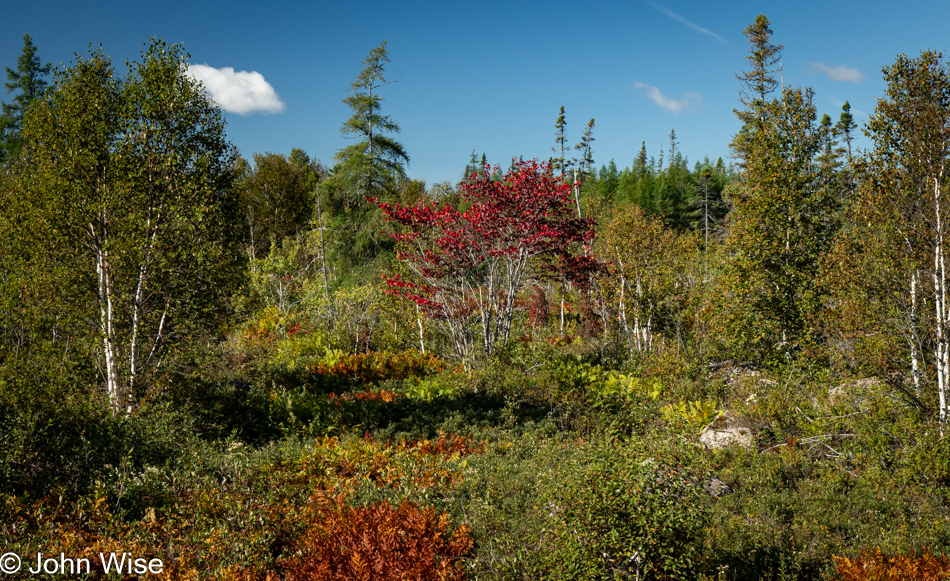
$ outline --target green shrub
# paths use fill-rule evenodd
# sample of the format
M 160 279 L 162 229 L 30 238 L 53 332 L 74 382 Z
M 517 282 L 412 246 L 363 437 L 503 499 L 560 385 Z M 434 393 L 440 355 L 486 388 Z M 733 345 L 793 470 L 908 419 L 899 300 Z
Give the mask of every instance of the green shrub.
M 569 464 L 546 494 L 555 521 L 561 520 L 560 526 L 555 525 L 558 546 L 550 560 L 558 578 L 614 579 L 623 576 L 659 579 L 695 579 L 706 568 L 704 543 L 706 526 L 709 519 L 706 503 L 707 498 L 698 481 L 685 467 L 669 463 L 673 458 L 644 457 L 644 452 L 609 439 L 597 445 L 583 446 L 581 461 Z

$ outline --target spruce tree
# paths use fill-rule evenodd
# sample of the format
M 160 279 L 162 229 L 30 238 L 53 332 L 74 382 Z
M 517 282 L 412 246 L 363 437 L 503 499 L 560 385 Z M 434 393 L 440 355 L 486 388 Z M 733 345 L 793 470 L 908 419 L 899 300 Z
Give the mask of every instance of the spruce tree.
M 364 69 L 350 87 L 350 94 L 342 101 L 353 110 L 353 115 L 342 124 L 341 133 L 348 138 L 357 139 L 355 143 L 339 150 L 336 157 L 338 162 L 335 173 L 344 175 L 349 183 L 347 205 L 360 202 L 364 196 L 377 196 L 388 182 L 405 177 L 405 167 L 409 162 L 409 157 L 402 145 L 387 135 L 387 133 L 398 133 L 401 129 L 389 116 L 381 114 L 381 106 L 384 99 L 378 93 L 379 89 L 390 84 L 385 77 L 385 64 L 390 62 L 386 40 L 371 50 L 363 61 Z
M 647 170 L 648 161 L 647 152 L 645 146 L 645 141 L 643 141 L 639 152 L 635 162 L 635 168 L 638 176 L 641 176 L 645 174 Z
M 393 244 L 384 227 L 381 214 L 376 206 L 365 202 L 368 197 L 394 201 L 399 197 L 397 183 L 406 178 L 405 167 L 409 162 L 409 157 L 403 146 L 388 134 L 399 132 L 400 127 L 388 116 L 381 113 L 383 99 L 378 90 L 390 84 L 385 77 L 385 65 L 390 62 L 385 39 L 378 47 L 371 49 L 363 62 L 364 68 L 349 89 L 349 94 L 343 101 L 354 113 L 341 125 L 341 133 L 356 142 L 336 152 L 337 161 L 327 185 L 330 201 L 331 227 L 337 239 L 332 241 L 337 253 L 334 258 L 338 269 L 353 280 L 363 280 L 376 278 L 374 262 L 391 258 Z
M 766 105 L 769 95 L 774 92 L 779 83 L 775 75 L 783 46 L 771 43 L 772 32 L 769 20 L 763 13 L 756 17 L 754 22 L 743 31 L 750 43 L 750 55 L 746 57 L 751 66 L 750 70 L 738 73 L 736 77 L 742 84 L 740 102 L 747 108 L 734 111 L 743 125 L 733 141 L 732 147 L 740 159 L 740 165 L 744 162 L 746 155 L 746 142 L 754 125 L 760 129 L 766 121 L 767 110 Z
M 559 108 L 559 114 L 555 126 L 556 130 L 555 137 L 555 147 L 552 147 L 552 152 L 560 155 L 552 159 L 551 168 L 552 171 L 560 170 L 560 176 L 563 180 L 567 170 L 573 164 L 572 160 L 565 159 L 565 151 L 570 148 L 566 133 L 566 128 L 565 109 L 563 105 Z
M 833 189 L 816 169 L 823 146 L 811 89 L 784 88 L 781 99 L 767 99 L 778 83 L 771 75 L 781 47 L 771 44 L 767 18 L 761 14 L 746 31 L 751 44 L 753 70 L 739 77 L 745 85 L 743 102 L 750 108 L 738 114 L 745 123 L 732 143 L 741 162 L 742 173 L 733 195 L 734 203 L 729 240 L 730 258 L 726 274 L 730 303 L 724 306 L 729 322 L 728 334 L 743 351 L 734 356 L 766 359 L 779 354 L 788 359 L 810 341 L 810 322 L 815 320 L 820 298 L 816 278 L 819 258 L 830 244 L 836 218 Z
M 595 120 L 592 118 L 588 123 L 583 134 L 580 142 L 574 146 L 575 150 L 582 152 L 582 156 L 579 161 L 579 168 L 582 176 L 587 176 L 592 172 L 592 168 L 594 161 L 592 155 L 591 144 L 594 139 L 592 135 Z
M 462 176 L 462 182 L 468 182 L 472 178 L 473 174 L 478 173 L 478 158 L 474 149 L 473 149 L 471 153 L 469 161 L 466 165 Z
M 24 114 L 33 100 L 42 95 L 47 85 L 45 78 L 51 71 L 51 62 L 43 65 L 36 53 L 36 49 L 29 34 L 23 36 L 24 45 L 22 53 L 18 59 L 16 69 L 6 68 L 7 83 L 5 85 L 8 94 L 19 91 L 14 97 L 12 103 L 3 103 L 0 119 L 0 162 L 4 162 L 7 158 L 18 156 L 23 146 L 22 130 Z
M 842 193 L 848 197 L 848 200 L 853 199 L 856 187 L 854 176 L 852 160 L 853 160 L 852 143 L 854 137 L 854 133 L 857 127 L 850 112 L 851 107 L 847 100 L 842 107 L 839 120 L 835 125 L 833 130 L 836 136 L 841 137 L 841 145 L 836 149 L 836 153 L 839 158 L 844 157 L 845 163 L 840 173 L 842 183 L 843 183 Z
M 842 106 L 842 111 L 840 115 L 839 120 L 834 127 L 835 133 L 843 138 L 843 144 L 841 150 L 841 154 L 847 153 L 847 159 L 850 160 L 852 156 L 852 151 L 851 146 L 854 136 L 854 132 L 857 127 L 850 112 L 851 106 L 847 100 Z

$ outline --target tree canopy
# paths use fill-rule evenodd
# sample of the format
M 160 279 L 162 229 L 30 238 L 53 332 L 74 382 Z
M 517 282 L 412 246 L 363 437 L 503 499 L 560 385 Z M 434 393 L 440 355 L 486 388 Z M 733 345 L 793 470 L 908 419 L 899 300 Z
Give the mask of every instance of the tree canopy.
M 98 49 L 59 73 L 49 91 L 29 109 L 23 129 L 28 159 L 17 176 L 13 208 L 24 220 L 14 243 L 25 266 L 24 285 L 45 298 L 67 332 L 88 338 L 85 347 L 99 369 L 110 404 L 115 411 L 130 411 L 145 387 L 144 377 L 163 367 L 173 346 L 192 334 L 215 324 L 241 265 L 232 187 L 235 153 L 225 138 L 223 115 L 198 83 L 185 74 L 186 56 L 179 46 L 153 40 L 147 46 L 140 61 L 130 63 L 127 77 L 119 78 L 108 57 Z

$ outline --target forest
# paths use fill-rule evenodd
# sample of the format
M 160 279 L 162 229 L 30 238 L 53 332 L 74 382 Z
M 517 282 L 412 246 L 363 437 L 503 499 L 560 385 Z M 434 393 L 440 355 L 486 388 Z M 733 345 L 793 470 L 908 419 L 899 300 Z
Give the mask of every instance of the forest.
M 12 578 L 289 580 L 934 580 L 950 578 L 950 437 L 947 433 L 950 368 L 950 198 L 950 66 L 938 51 L 900 56 L 882 68 L 886 88 L 868 122 L 859 128 L 847 103 L 833 115 L 819 113 L 810 88 L 785 85 L 779 77 L 782 51 L 765 14 L 747 26 L 748 54 L 736 77 L 738 130 L 728 159 L 687 161 L 673 129 L 656 151 L 643 142 L 629 165 L 596 162 L 595 119 L 585 124 L 575 145 L 560 107 L 549 159 L 459 160 L 459 181 L 431 184 L 409 177 L 397 121 L 385 113 L 387 43 L 371 48 L 342 99 L 353 115 L 340 123 L 348 144 L 327 165 L 299 149 L 241 157 L 227 139 L 224 113 L 186 70 L 185 48 L 152 38 L 136 61 L 117 67 L 100 47 L 53 73 L 29 35 L 8 79 L 0 124 L 0 570 Z M 129 555 L 127 569 L 99 567 L 100 555 Z M 862 131 L 870 147 L 851 146 Z

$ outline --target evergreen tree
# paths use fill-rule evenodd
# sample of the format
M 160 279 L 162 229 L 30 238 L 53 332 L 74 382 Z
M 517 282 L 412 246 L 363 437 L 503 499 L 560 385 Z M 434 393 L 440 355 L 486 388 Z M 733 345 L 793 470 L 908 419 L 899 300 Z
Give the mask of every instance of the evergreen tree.
M 729 324 L 728 334 L 738 347 L 750 350 L 735 356 L 767 358 L 781 353 L 787 358 L 808 343 L 811 323 L 820 304 L 816 279 L 819 257 L 828 248 L 834 229 L 835 206 L 832 190 L 815 169 L 822 149 L 821 132 L 815 125 L 816 113 L 811 90 L 784 88 L 781 99 L 765 100 L 777 84 L 771 74 L 780 48 L 771 44 L 767 18 L 762 15 L 745 31 L 752 45 L 753 70 L 739 77 L 745 84 L 744 94 L 752 97 L 742 101 L 750 108 L 738 114 L 745 123 L 732 143 L 742 161 L 743 172 L 735 189 L 731 231 L 728 241 L 731 256 L 727 271 L 728 290 L 733 298 L 724 307 Z
M 720 157 L 717 164 L 713 165 L 707 157 L 702 163 L 697 162 L 689 178 L 692 184 L 693 198 L 689 206 L 694 210 L 688 215 L 692 220 L 690 226 L 702 230 L 706 248 L 716 233 L 716 229 L 721 223 L 726 214 L 728 209 L 723 198 L 723 192 L 730 178 Z
M 846 154 L 849 161 L 852 157 L 852 151 L 851 146 L 854 136 L 854 132 L 857 127 L 850 112 L 851 106 L 847 100 L 842 106 L 842 110 L 839 119 L 834 128 L 836 135 L 843 137 L 842 154 Z
M 840 137 L 842 141 L 840 146 L 836 150 L 837 156 L 845 160 L 840 173 L 843 184 L 842 194 L 847 196 L 848 201 L 854 198 L 856 184 L 854 179 L 852 142 L 854 137 L 854 133 L 857 127 L 850 112 L 851 107 L 848 101 L 844 102 L 840 115 L 839 120 L 835 125 L 834 130 L 835 135 Z
M 587 175 L 591 174 L 594 161 L 592 155 L 591 145 L 594 140 L 592 136 L 592 132 L 595 122 L 593 118 L 588 122 L 580 142 L 574 146 L 575 150 L 582 152 L 582 156 L 579 161 L 579 167 L 582 177 L 586 177 Z
M 409 157 L 402 145 L 387 134 L 399 132 L 399 126 L 388 116 L 381 113 L 383 99 L 378 90 L 390 84 L 385 77 L 385 65 L 390 62 L 385 39 L 379 46 L 371 50 L 363 61 L 364 69 L 350 87 L 350 94 L 342 101 L 353 110 L 353 115 L 342 124 L 341 133 L 357 141 L 337 152 L 337 163 L 326 186 L 329 199 L 328 217 L 335 239 L 331 241 L 334 249 L 337 270 L 354 279 L 376 278 L 373 263 L 380 257 L 391 257 L 393 245 L 384 227 L 382 215 L 375 205 L 366 203 L 366 198 L 398 199 L 398 181 L 406 178 L 405 165 L 409 163 Z
M 611 160 L 607 166 L 602 166 L 599 174 L 600 190 L 610 197 L 615 197 L 619 184 L 620 175 L 615 161 Z
M 747 107 L 743 110 L 734 110 L 737 116 L 744 124 L 732 142 L 732 147 L 742 161 L 747 155 L 745 143 L 754 126 L 761 127 L 766 121 L 765 116 L 767 112 L 766 104 L 769 96 L 780 83 L 775 77 L 776 66 L 779 62 L 782 45 L 774 45 L 771 41 L 772 32 L 769 20 L 763 13 L 756 17 L 754 22 L 743 31 L 751 44 L 750 55 L 746 57 L 751 66 L 751 70 L 738 73 L 736 77 L 742 84 L 740 102 Z
M 568 140 L 566 133 L 566 126 L 565 109 L 563 105 L 559 108 L 559 115 L 556 122 L 555 145 L 551 150 L 560 156 L 551 159 L 550 168 L 552 172 L 560 171 L 560 177 L 563 180 L 569 167 L 573 164 L 572 160 L 565 159 L 565 151 L 569 149 Z
M 0 119 L 0 162 L 4 162 L 7 158 L 18 156 L 23 144 L 22 130 L 24 116 L 32 101 L 41 96 L 47 85 L 45 78 L 51 71 L 51 63 L 43 65 L 37 54 L 30 35 L 26 33 L 23 38 L 24 44 L 22 53 L 18 59 L 16 70 L 6 67 L 6 75 L 9 82 L 5 83 L 7 94 L 19 91 L 11 103 L 3 103 Z
M 819 125 L 819 137 L 821 144 L 821 153 L 818 159 L 821 171 L 826 175 L 833 173 L 840 165 L 836 151 L 835 132 L 829 115 L 824 113 Z
M 675 133 L 675 129 L 671 129 L 671 132 L 669 136 L 670 142 L 670 158 L 671 166 L 674 164 L 676 152 L 676 148 L 678 144 Z
M 363 196 L 378 196 L 386 185 L 397 179 L 405 177 L 405 167 L 409 162 L 409 157 L 402 145 L 387 135 L 387 133 L 399 133 L 400 127 L 389 117 L 381 113 L 383 98 L 378 94 L 379 89 L 390 84 L 385 78 L 385 64 L 390 62 L 386 40 L 371 51 L 363 62 L 364 69 L 350 87 L 350 94 L 342 101 L 353 111 L 353 115 L 342 124 L 341 133 L 357 142 L 337 152 L 337 166 L 333 173 L 343 175 L 348 183 L 349 195 L 345 201 L 348 206 L 362 201 Z
M 635 169 L 638 175 L 642 175 L 646 173 L 648 164 L 647 152 L 645 146 L 645 141 L 643 141 L 639 152 L 635 162 Z
M 478 158 L 474 149 L 473 149 L 471 153 L 469 161 L 466 165 L 462 177 L 462 182 L 466 182 L 471 180 L 473 174 L 481 173 L 479 171 L 479 162 Z

